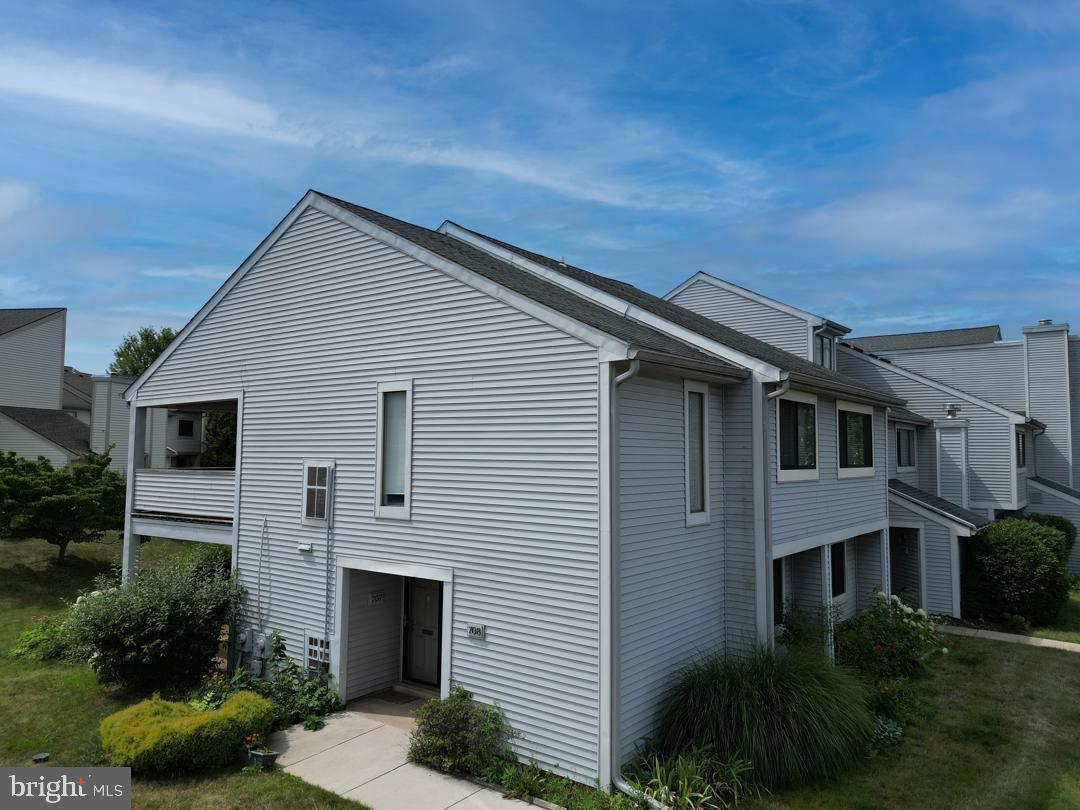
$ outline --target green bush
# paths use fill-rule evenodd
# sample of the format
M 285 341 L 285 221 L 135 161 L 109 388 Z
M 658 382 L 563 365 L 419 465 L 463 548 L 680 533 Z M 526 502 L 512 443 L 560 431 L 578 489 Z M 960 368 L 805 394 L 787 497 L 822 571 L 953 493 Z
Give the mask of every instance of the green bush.
M 1007 614 L 1016 617 L 1022 617 L 1036 625 L 1054 622 L 1068 598 L 1069 580 L 1064 560 L 1065 541 L 1062 532 L 1033 520 L 1008 518 L 993 522 L 970 540 L 968 560 L 962 573 L 963 611 L 965 615 L 999 618 Z
M 252 693 L 244 692 L 233 696 L 220 709 L 201 712 L 187 704 L 165 701 L 156 696 L 104 718 L 100 726 L 103 749 L 110 764 L 114 766 L 129 766 L 138 773 L 168 775 L 228 765 L 235 760 L 245 737 L 255 734 L 263 738 L 268 737 L 274 711 L 269 701 Z
M 266 678 L 257 677 L 239 668 L 230 679 L 217 672 L 207 675 L 192 700 L 192 705 L 201 709 L 216 709 L 231 696 L 243 691 L 252 691 L 270 700 L 274 708 L 274 728 L 278 729 L 302 722 L 310 729 L 320 727 L 319 718 L 340 708 L 341 703 L 331 677 L 327 673 L 310 678 L 299 663 L 289 656 L 279 632 L 273 631 L 270 640 L 270 654 L 265 666 Z
M 1065 549 L 1066 555 L 1071 551 L 1075 544 L 1077 533 L 1076 526 L 1069 520 L 1063 517 L 1055 515 L 1036 513 L 1026 515 L 1026 519 L 1047 527 L 1054 528 L 1060 531 L 1065 537 Z
M 195 576 L 212 577 L 227 579 L 231 573 L 232 550 L 230 546 L 212 543 L 192 543 L 190 548 L 184 556 L 184 562 L 192 567 Z
M 55 660 L 67 657 L 74 646 L 73 641 L 67 628 L 66 617 L 43 616 L 35 617 L 31 626 L 21 632 L 11 651 L 12 656 L 35 660 Z
M 788 650 L 759 649 L 745 656 L 712 656 L 698 661 L 685 668 L 665 699 L 657 742 L 661 751 L 669 757 L 697 748 L 708 748 L 720 761 L 745 760 L 751 765 L 756 779 L 768 789 L 835 775 L 865 754 L 873 733 L 874 720 L 867 705 L 869 690 L 859 677 L 846 668 L 835 666 L 814 650 L 796 648 Z
M 244 591 L 235 580 L 206 576 L 205 570 L 186 560 L 140 572 L 122 585 L 103 584 L 98 590 L 80 597 L 72 607 L 65 625 L 70 637 L 77 640 L 77 653 L 86 658 L 104 681 L 120 683 L 131 688 L 190 686 L 206 673 L 218 651 L 222 627 L 235 619 Z
M 447 698 L 429 700 L 415 712 L 416 726 L 411 735 L 408 756 L 410 761 L 426 765 L 445 772 L 479 776 L 504 762 L 514 760 L 509 744 L 514 734 L 505 721 L 504 711 L 497 705 L 488 705 L 475 702 L 471 693 L 456 683 Z
M 943 648 L 932 623 L 923 610 L 915 610 L 904 604 L 898 596 L 889 597 L 879 591 L 870 606 L 837 626 L 835 633 L 835 641 L 837 661 L 858 671 L 874 682 L 921 675 L 925 671 L 929 659 Z

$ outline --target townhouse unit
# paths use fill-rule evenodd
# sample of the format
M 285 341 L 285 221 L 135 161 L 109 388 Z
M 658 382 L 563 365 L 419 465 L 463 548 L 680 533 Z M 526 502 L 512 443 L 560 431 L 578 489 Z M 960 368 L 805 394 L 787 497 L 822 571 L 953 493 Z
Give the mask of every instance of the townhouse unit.
M 291 655 L 334 673 L 343 700 L 402 685 L 447 694 L 451 679 L 506 710 L 519 754 L 583 781 L 608 783 L 656 721 L 660 699 L 676 670 L 696 655 L 768 642 L 788 593 L 850 614 L 889 578 L 887 410 L 904 401 L 812 359 L 811 339 L 797 355 L 654 295 L 447 222 L 433 231 L 312 191 L 304 196 L 125 394 L 130 407 L 124 571 L 132 572 L 142 535 L 229 544 L 248 597 L 240 640 L 243 660 L 258 665 L 270 629 L 282 631 Z M 145 469 L 147 413 L 156 408 L 237 413 L 236 465 L 230 470 Z
M 973 394 L 1010 412 L 1030 417 L 1026 429 L 1017 425 L 1013 443 L 1013 468 L 1017 470 L 1015 489 L 1009 504 L 982 497 L 982 479 L 986 476 L 999 476 L 1010 468 L 1006 465 L 974 472 L 972 507 L 992 509 L 996 515 L 1016 510 L 1057 514 L 1080 525 L 1080 480 L 1074 464 L 1080 457 L 1080 337 L 1070 335 L 1069 324 L 1045 320 L 1022 329 L 1020 339 L 1004 340 L 998 325 L 867 337 L 850 340 L 850 344 L 893 365 Z M 1070 560 L 1070 569 L 1080 572 L 1080 548 L 1076 548 Z

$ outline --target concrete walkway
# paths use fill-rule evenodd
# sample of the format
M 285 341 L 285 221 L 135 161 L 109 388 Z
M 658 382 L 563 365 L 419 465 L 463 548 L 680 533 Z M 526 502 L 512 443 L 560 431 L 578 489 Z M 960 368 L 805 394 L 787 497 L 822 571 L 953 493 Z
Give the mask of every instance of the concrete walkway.
M 378 810 L 513 810 L 530 806 L 525 803 L 504 798 L 496 791 L 407 762 L 409 733 L 414 724 L 410 713 L 422 702 L 389 693 L 350 704 L 345 710 L 327 717 L 325 727 L 317 731 L 306 731 L 301 725 L 273 734 L 270 746 L 281 754 L 276 762 L 288 772 L 312 783 Z
M 962 636 L 984 638 L 1032 646 L 1045 647 L 1080 653 L 1080 643 L 1069 642 L 1001 632 L 992 630 L 950 625 L 938 625 L 937 629 L 943 633 Z

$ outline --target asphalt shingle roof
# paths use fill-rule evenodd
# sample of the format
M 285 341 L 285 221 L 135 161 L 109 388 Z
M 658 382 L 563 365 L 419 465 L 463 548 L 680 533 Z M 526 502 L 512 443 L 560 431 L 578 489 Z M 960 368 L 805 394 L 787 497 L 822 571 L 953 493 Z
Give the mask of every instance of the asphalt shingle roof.
M 1032 476 L 1030 480 L 1050 489 L 1057 491 L 1076 499 L 1080 498 L 1080 490 L 1074 489 L 1054 481 L 1038 476 Z
M 622 281 L 601 276 L 540 254 L 521 248 L 474 231 L 470 231 L 478 236 L 527 259 L 601 291 L 610 294 L 653 314 L 775 367 L 789 371 L 810 382 L 833 388 L 838 387 L 879 400 L 898 403 L 902 401 L 881 390 L 870 387 L 856 379 L 832 370 L 826 369 L 798 356 L 780 349 Z
M 90 452 L 90 426 L 82 422 L 65 412 L 58 410 L 10 406 L 0 406 L 1 413 L 55 444 L 74 453 L 83 454 Z
M 15 308 L 13 309 L 0 309 L 0 335 L 16 330 L 56 313 L 64 311 L 64 308 Z
M 866 351 L 873 352 L 971 345 L 990 343 L 1001 339 L 1000 325 L 987 325 L 987 326 L 920 332 L 905 333 L 854 338 L 845 338 L 846 342 Z
M 991 519 L 984 515 L 974 512 L 943 498 L 906 483 L 898 479 L 892 478 L 888 483 L 890 491 L 921 504 L 934 511 L 945 514 L 956 521 L 970 526 L 975 529 L 979 529 L 990 523 Z
M 540 277 L 520 270 L 461 240 L 322 193 L 316 192 L 342 208 L 448 260 L 582 323 L 593 327 L 640 349 L 705 364 L 726 371 L 742 371 L 738 368 L 658 330 L 612 311 Z
M 92 398 L 93 388 L 93 383 L 90 374 L 79 371 L 69 366 L 64 366 L 64 383 L 88 399 Z
M 932 420 L 906 408 L 900 407 L 892 407 L 890 410 L 890 418 L 896 421 L 905 421 L 916 424 L 923 425 L 927 425 L 931 424 Z

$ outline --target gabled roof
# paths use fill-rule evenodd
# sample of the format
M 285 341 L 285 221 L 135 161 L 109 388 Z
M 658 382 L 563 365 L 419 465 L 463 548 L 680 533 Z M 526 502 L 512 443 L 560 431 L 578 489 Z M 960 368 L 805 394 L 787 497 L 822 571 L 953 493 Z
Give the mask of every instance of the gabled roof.
M 75 454 L 82 455 L 90 452 L 90 426 L 62 411 L 58 410 L 9 406 L 0 406 L 0 413 L 8 417 L 54 444 Z
M 92 399 L 93 386 L 92 375 L 77 370 L 69 366 L 64 366 L 64 385 L 88 401 Z
M 64 312 L 66 308 L 15 308 L 11 309 L 0 309 L 0 335 L 8 333 L 29 325 L 57 313 Z
M 976 531 L 992 522 L 987 516 L 972 511 L 943 498 L 894 478 L 890 478 L 888 482 L 890 493 L 894 494 L 970 528 Z
M 916 349 L 936 348 L 985 344 L 1001 340 L 1000 325 L 987 325 L 987 326 L 872 336 L 857 338 L 846 338 L 846 342 L 866 351 L 877 352 Z
M 901 407 L 890 407 L 889 418 L 894 421 L 899 421 L 924 426 L 930 425 L 932 420 L 905 408 Z
M 653 315 L 775 367 L 789 372 L 793 381 L 846 392 L 883 402 L 902 404 L 902 400 L 841 373 L 822 367 L 657 296 L 653 295 L 625 282 L 598 275 L 577 267 L 450 223 L 456 227 L 533 263 L 637 307 Z M 463 240 L 454 240 L 465 245 Z
M 699 271 L 665 295 L 664 300 L 671 300 L 680 292 L 698 280 L 763 304 L 779 311 L 787 313 L 803 319 L 809 323 L 821 327 L 827 327 L 831 330 L 841 335 L 846 335 L 851 329 L 823 316 L 778 300 L 763 294 L 705 272 Z
M 1027 480 L 1048 489 L 1053 490 L 1074 500 L 1080 502 L 1080 491 L 1043 477 L 1039 476 L 1032 476 Z

